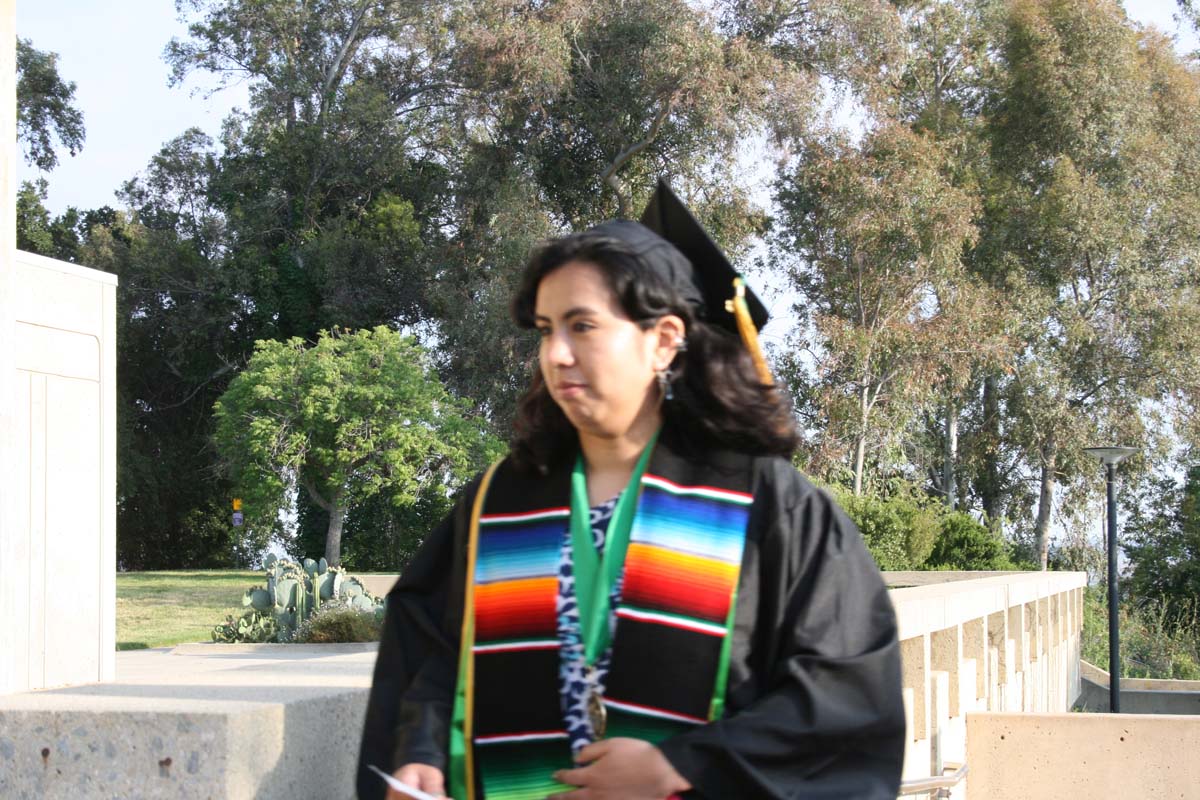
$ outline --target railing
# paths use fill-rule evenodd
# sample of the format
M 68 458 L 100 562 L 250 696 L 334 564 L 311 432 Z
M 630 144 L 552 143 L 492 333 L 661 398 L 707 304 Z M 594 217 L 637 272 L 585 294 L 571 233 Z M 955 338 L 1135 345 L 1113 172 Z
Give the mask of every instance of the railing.
M 967 776 L 968 769 L 966 763 L 955 767 L 947 764 L 944 769 L 954 769 L 950 774 L 902 781 L 899 795 L 908 796 L 925 794 L 932 798 L 952 798 L 951 790 L 958 786 Z

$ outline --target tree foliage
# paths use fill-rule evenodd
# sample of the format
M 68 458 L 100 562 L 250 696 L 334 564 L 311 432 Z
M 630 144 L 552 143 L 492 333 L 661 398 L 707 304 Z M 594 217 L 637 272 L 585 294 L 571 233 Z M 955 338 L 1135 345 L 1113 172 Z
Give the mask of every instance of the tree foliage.
M 1200 184 L 1193 156 L 1200 144 L 1200 127 L 1194 112 L 1200 103 L 1200 79 L 1179 60 L 1161 34 L 1135 31 L 1116 2 L 1045 0 L 1013 4 L 1002 39 L 1004 76 L 990 105 L 991 148 L 1002 190 L 995 210 L 1007 218 L 988 222 L 1005 241 L 1006 270 L 1022 278 L 1039 311 L 1009 385 L 1013 441 L 1041 483 L 1035 529 L 1043 565 L 1047 559 L 1052 505 L 1060 482 L 1078 483 L 1087 464 L 1080 448 L 1099 437 L 1144 442 L 1153 453 L 1164 412 L 1191 408 L 1197 393 L 1194 336 L 1199 331 L 1193 278 L 1200 240 Z
M 944 171 L 948 153 L 931 137 L 894 124 L 873 132 L 857 147 L 835 142 L 819 142 L 803 154 L 797 171 L 780 183 L 779 200 L 785 213 L 780 228 L 784 245 L 796 255 L 791 278 L 805 300 L 798 307 L 810 324 L 796 344 L 816 357 L 816 381 L 806 388 L 814 404 L 822 410 L 822 444 L 830 461 L 848 454 L 852 461 L 854 494 L 861 493 L 868 456 L 892 445 L 920 411 L 931 403 L 953 364 L 986 343 L 960 311 L 971 306 L 972 282 L 963 269 L 962 254 L 974 239 L 975 198 L 954 186 Z
M 189 31 L 166 48 L 175 83 L 196 70 L 250 86 L 250 99 L 213 138 L 191 129 L 169 141 L 120 192 L 121 207 L 48 214 L 40 184 L 22 186 L 18 201 L 20 246 L 119 275 L 119 549 L 125 567 L 252 560 L 257 542 L 236 537 L 226 522 L 231 481 L 219 468 L 212 408 L 262 340 L 298 351 L 316 348 L 323 330 L 387 328 L 414 336 L 457 408 L 502 438 L 530 375 L 536 342 L 512 326 L 507 307 L 529 252 L 542 239 L 639 208 L 658 175 L 668 176 L 740 266 L 756 260 L 796 306 L 774 366 L 793 393 L 809 444 L 801 456 L 807 470 L 857 490 L 865 509 L 901 482 L 921 488 L 904 496 L 940 521 L 952 506 L 988 525 L 988 538 L 961 516 L 935 539 L 990 564 L 1002 532 L 1049 560 L 1050 531 L 1093 501 L 1101 485 L 1078 447 L 1113 438 L 1143 445 L 1145 456 L 1125 467 L 1130 475 L 1161 462 L 1170 444 L 1197 442 L 1197 248 L 1200 244 L 1200 77 L 1163 35 L 1131 25 L 1115 0 L 808 0 L 804 2 L 643 0 L 406 3 L 399 0 L 178 0 Z M 388 490 L 358 497 L 343 510 L 344 562 L 385 569 L 410 554 L 428 520 L 445 511 L 447 482 L 426 481 L 397 506 Z M 299 491 L 293 547 L 310 551 L 327 537 L 333 514 Z M 319 488 L 329 465 L 305 464 L 292 478 Z M 894 562 L 915 565 L 918 553 L 897 545 Z M 773 178 L 767 206 L 760 184 Z M 69 83 L 56 91 L 70 107 Z
M 428 365 L 427 358 L 412 339 L 381 326 L 369 331 L 320 333 L 312 347 L 297 337 L 286 342 L 260 341 L 248 363 L 215 404 L 215 441 L 236 492 L 244 501 L 247 531 L 261 548 L 270 537 L 283 538 L 281 515 L 292 507 L 292 496 L 300 491 L 330 515 L 324 551 L 330 565 L 341 564 L 341 536 L 348 510 L 382 493 L 397 507 L 413 506 L 427 489 L 446 495 L 497 449 L 476 424 L 462 416 L 462 404 L 447 393 Z
M 1200 638 L 1200 483 L 1200 467 L 1193 465 L 1188 468 L 1182 481 L 1166 476 L 1152 482 L 1148 490 L 1128 504 L 1130 512 L 1124 522 L 1123 549 L 1129 560 L 1129 578 L 1123 589 L 1138 605 L 1156 607 L 1170 627 L 1183 627 L 1192 638 Z
M 922 568 L 934 548 L 939 532 L 939 510 L 920 496 L 906 490 L 912 487 L 901 486 L 898 491 L 887 494 L 856 495 L 849 491 L 835 489 L 834 493 L 840 503 L 859 529 L 868 548 L 880 569 L 894 571 L 916 570 Z
M 990 571 L 1023 569 L 1028 565 L 1020 565 L 1013 561 L 1010 544 L 967 513 L 954 511 L 943 516 L 940 521 L 939 532 L 929 556 L 922 566 L 926 569 L 981 570 Z
M 59 162 L 57 150 L 63 146 L 73 157 L 82 149 L 85 138 L 85 127 L 82 113 L 75 105 L 75 82 L 63 80 L 58 71 L 58 54 L 35 49 L 30 40 L 18 37 L 16 46 L 17 82 L 17 135 L 27 162 L 44 172 L 52 171 Z

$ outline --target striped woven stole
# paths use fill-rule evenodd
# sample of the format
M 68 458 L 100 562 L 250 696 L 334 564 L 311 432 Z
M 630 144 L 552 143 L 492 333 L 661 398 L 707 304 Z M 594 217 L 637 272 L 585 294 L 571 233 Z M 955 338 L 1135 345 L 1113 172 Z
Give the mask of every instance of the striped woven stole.
M 751 499 L 743 475 L 736 486 L 675 482 L 654 472 L 654 460 L 642 481 L 628 548 L 605 698 L 609 737 L 630 736 L 654 742 L 722 715 L 732 619 Z M 570 518 L 566 505 L 515 511 L 516 498 L 537 498 L 546 493 L 519 485 L 522 481 L 502 468 L 488 494 L 479 522 L 474 594 L 473 755 L 487 800 L 535 800 L 569 788 L 551 780 L 553 771 L 573 766 L 558 693 L 559 649 L 556 618 L 558 560 Z
M 555 769 L 571 768 L 571 755 L 558 697 L 559 645 L 557 637 L 556 606 L 558 590 L 557 566 L 570 512 L 568 506 L 521 513 L 485 513 L 480 517 L 475 596 L 475 692 L 473 730 L 474 750 L 486 797 L 510 800 L 541 800 L 550 794 L 568 789 L 550 778 Z

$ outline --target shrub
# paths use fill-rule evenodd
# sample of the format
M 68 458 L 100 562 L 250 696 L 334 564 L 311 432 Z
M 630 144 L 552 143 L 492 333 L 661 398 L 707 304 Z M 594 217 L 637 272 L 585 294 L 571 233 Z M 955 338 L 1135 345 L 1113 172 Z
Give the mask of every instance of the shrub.
M 1132 607 L 1127 602 L 1120 605 L 1120 622 L 1121 676 L 1129 678 L 1200 680 L 1200 638 L 1191 627 L 1174 624 L 1166 610 L 1156 606 Z M 1104 669 L 1108 669 L 1108 611 L 1105 590 L 1101 587 L 1090 587 L 1086 593 L 1083 638 L 1083 659 Z
M 939 530 L 937 513 L 914 498 L 900 495 L 885 498 L 866 495 L 855 496 L 844 490 L 834 489 L 835 498 L 858 527 L 868 548 L 882 571 L 910 570 L 921 568 L 934 546 Z
M 381 633 L 381 621 L 375 612 L 358 609 L 341 601 L 333 601 L 325 604 L 311 614 L 297 629 L 292 639 L 293 643 L 343 643 L 379 641 Z
M 941 516 L 938 534 L 929 557 L 922 567 L 926 569 L 977 570 L 1010 570 L 1020 568 L 1012 562 L 1008 543 L 990 531 L 981 523 L 965 512 L 951 511 Z

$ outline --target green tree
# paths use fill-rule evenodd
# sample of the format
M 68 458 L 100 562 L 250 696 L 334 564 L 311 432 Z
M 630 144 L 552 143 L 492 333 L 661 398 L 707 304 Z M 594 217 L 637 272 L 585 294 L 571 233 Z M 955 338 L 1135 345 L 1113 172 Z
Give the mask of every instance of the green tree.
M 1183 19 L 1189 23 L 1195 30 L 1200 31 L 1200 6 L 1193 0 L 1177 0 L 1178 5 Z
M 301 339 L 258 342 L 254 355 L 217 402 L 215 441 L 237 493 L 244 498 L 247 528 L 257 545 L 281 531 L 280 514 L 291 508 L 291 494 L 300 491 L 330 514 L 324 554 L 329 564 L 340 565 L 342 532 L 349 508 L 382 493 L 398 506 L 412 506 L 429 485 L 447 493 L 498 449 L 475 422 L 462 416 L 462 404 L 447 393 L 430 369 L 427 358 L 414 341 L 384 327 L 352 333 L 321 333 L 312 347 Z
M 97 226 L 113 221 L 116 213 L 109 207 L 83 212 L 71 206 L 54 218 L 45 206 L 48 184 L 44 178 L 39 178 L 35 181 L 23 181 L 17 191 L 17 245 L 19 249 L 73 263 L 79 263 L 90 232 Z
M 29 39 L 18 38 L 16 59 L 17 67 L 17 140 L 22 144 L 27 162 L 46 173 L 58 165 L 56 141 L 73 156 L 81 150 L 85 139 L 85 127 L 82 113 L 74 106 L 76 83 L 63 80 L 58 73 L 58 54 L 36 50 Z
M 83 214 L 79 262 L 117 274 L 118 387 L 117 528 L 118 561 L 124 569 L 249 566 L 256 554 L 239 548 L 228 523 L 228 485 L 215 467 L 216 454 L 211 444 L 211 407 L 250 350 L 255 322 L 252 308 L 238 292 L 234 277 L 203 256 L 196 242 L 181 236 L 168 222 L 150 215 L 160 227 L 145 225 L 137 214 L 101 209 Z
M 1175 413 L 1184 436 L 1197 389 L 1196 338 L 1200 331 L 1193 275 L 1200 246 L 1200 182 L 1193 155 L 1200 146 L 1200 77 L 1175 55 L 1169 41 L 1153 31 L 1139 33 L 1111 0 L 1025 0 L 1008 5 L 999 51 L 1004 71 L 987 106 L 995 179 L 981 238 L 993 253 L 1003 253 L 1003 271 L 1033 296 L 1024 348 L 1013 364 L 1006 389 L 1011 438 L 1039 489 L 1033 528 L 1042 565 L 1046 566 L 1052 510 L 1060 489 L 1081 490 L 1080 476 L 1093 472 L 1079 448 L 1100 438 L 1142 442 L 1153 453 L 1163 417 Z
M 440 49 L 447 41 L 437 10 L 389 0 L 325 1 L 305 4 L 179 0 L 180 11 L 193 16 L 188 39 L 171 41 L 166 54 L 176 84 L 194 70 L 206 70 L 224 79 L 247 81 L 251 88 L 250 108 L 227 119 L 221 138 L 222 153 L 207 174 L 207 191 L 228 235 L 229 248 L 222 257 L 256 307 L 268 338 L 314 337 L 319 329 L 337 326 L 372 327 L 379 324 L 414 324 L 421 321 L 425 236 L 436 242 L 435 193 L 444 180 L 430 150 L 444 163 L 436 111 L 449 91 Z M 148 186 L 148 200 L 160 205 L 164 192 Z
M 42 179 L 37 182 L 23 181 L 17 191 L 16 218 L 17 248 L 29 252 L 50 256 L 54 253 L 54 242 L 51 230 L 51 216 L 44 204 L 47 187 L 46 180 Z
M 74 105 L 75 83 L 63 81 L 58 72 L 57 54 L 35 50 L 29 40 L 17 38 L 17 82 L 18 142 L 23 149 L 26 161 L 45 173 L 58 165 L 57 145 L 66 148 L 72 156 L 82 150 L 85 134 L 82 112 Z M 76 260 L 79 244 L 77 227 L 81 222 L 79 210 L 71 208 L 53 220 L 44 205 L 48 185 L 43 177 L 34 182 L 24 181 L 17 191 L 17 245 L 19 249 L 72 262 Z
M 809 121 L 819 73 L 809 65 L 784 62 L 766 44 L 683 0 L 557 2 L 521 5 L 491 1 L 457 4 L 449 22 L 454 34 L 452 73 L 461 87 L 454 110 L 460 148 L 446 208 L 454 225 L 439 258 L 430 300 L 437 322 L 440 354 L 448 380 L 461 393 L 476 399 L 498 430 L 508 425 L 519 392 L 527 385 L 534 340 L 514 334 L 506 307 L 532 245 L 542 238 L 638 211 L 659 175 L 668 175 L 725 247 L 737 254 L 762 227 L 762 215 L 752 209 L 738 165 L 741 144 L 748 138 L 774 132 L 784 138 Z
M 1015 564 L 1011 557 L 1010 546 L 1005 540 L 969 515 L 960 511 L 953 511 L 941 517 L 937 537 L 929 557 L 922 566 L 927 569 L 982 570 L 1012 570 L 1025 568 Z
M 1168 476 L 1151 482 L 1146 491 L 1130 499 L 1126 506 L 1128 513 L 1123 523 L 1123 549 L 1129 561 L 1129 577 L 1122 588 L 1133 604 L 1140 607 L 1150 605 L 1159 609 L 1172 626 L 1185 628 L 1190 636 L 1200 639 L 1200 608 L 1197 604 L 1200 597 L 1200 465 L 1188 467 L 1183 482 Z
M 888 571 L 920 570 L 935 547 L 939 532 L 939 508 L 931 505 L 928 499 L 912 492 L 912 486 L 901 483 L 893 491 L 856 495 L 842 489 L 834 488 L 835 496 L 859 529 L 868 548 L 880 569 Z
M 869 133 L 860 146 L 818 141 L 803 153 L 794 172 L 779 183 L 778 200 L 784 212 L 778 227 L 782 246 L 793 254 L 791 278 L 804 300 L 796 306 L 808 321 L 800 329 L 799 349 L 817 354 L 816 379 L 798 391 L 815 404 L 823 424 L 822 444 L 829 460 L 847 459 L 852 469 L 854 495 L 862 494 L 869 461 L 893 445 L 920 411 L 932 403 L 954 353 L 978 346 L 958 317 L 971 286 L 962 264 L 963 249 L 973 241 L 974 197 L 951 184 L 943 169 L 948 156 L 938 141 L 900 125 L 887 125 Z

